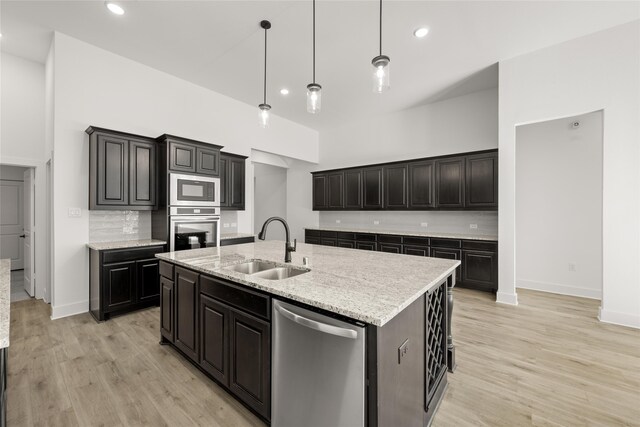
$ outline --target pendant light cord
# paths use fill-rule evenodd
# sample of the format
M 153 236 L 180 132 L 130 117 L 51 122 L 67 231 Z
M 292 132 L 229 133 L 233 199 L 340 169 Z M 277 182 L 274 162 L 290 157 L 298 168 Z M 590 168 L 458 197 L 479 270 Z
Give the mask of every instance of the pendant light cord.
M 264 68 L 264 72 L 263 99 L 263 103 L 266 104 L 266 91 L 267 71 L 267 30 L 265 27 L 265 41 Z
M 317 1 L 313 0 L 313 62 L 313 82 L 315 85 L 316 80 L 315 77 L 315 48 L 316 44 L 315 39 L 315 21 L 316 23 L 315 14 L 315 8 L 316 2 Z
M 382 0 L 380 0 L 380 6 L 379 21 L 380 19 L 379 28 L 379 54 L 381 57 L 382 53 Z

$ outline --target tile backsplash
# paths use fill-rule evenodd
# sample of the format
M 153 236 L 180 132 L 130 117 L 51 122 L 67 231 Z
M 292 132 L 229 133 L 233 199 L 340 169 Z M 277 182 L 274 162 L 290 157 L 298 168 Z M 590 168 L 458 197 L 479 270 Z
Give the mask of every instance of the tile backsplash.
M 342 227 L 346 228 L 392 230 L 412 232 L 430 232 L 453 233 L 475 235 L 498 235 L 498 211 L 407 211 L 403 212 L 383 211 L 348 211 L 344 212 L 321 211 L 319 215 L 319 227 Z
M 238 232 L 238 228 L 237 226 L 238 220 L 238 216 L 237 211 L 222 211 L 221 213 L 220 230 L 221 234 L 229 234 L 229 233 L 233 234 Z
M 89 243 L 98 242 L 121 241 L 151 239 L 151 212 L 147 211 L 103 211 L 89 210 Z

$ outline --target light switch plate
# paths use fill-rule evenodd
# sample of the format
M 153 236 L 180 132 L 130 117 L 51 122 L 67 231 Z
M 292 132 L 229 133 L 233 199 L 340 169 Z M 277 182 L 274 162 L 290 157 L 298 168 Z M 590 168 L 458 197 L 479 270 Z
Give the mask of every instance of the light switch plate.
M 68 217 L 81 217 L 81 208 L 68 208 Z
M 478 225 L 476 224 L 470 224 L 470 229 L 477 229 L 478 227 Z

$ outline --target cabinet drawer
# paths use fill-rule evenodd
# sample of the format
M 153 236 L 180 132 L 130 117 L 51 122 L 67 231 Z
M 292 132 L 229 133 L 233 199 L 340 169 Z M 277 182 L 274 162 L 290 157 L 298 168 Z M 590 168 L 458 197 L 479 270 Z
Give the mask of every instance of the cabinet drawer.
M 245 289 L 227 282 L 207 276 L 201 275 L 200 292 L 206 295 L 217 299 L 225 303 L 269 320 L 271 313 L 269 296 Z
M 401 254 L 403 253 L 403 247 L 401 244 L 393 243 L 379 243 L 378 246 L 378 251 L 383 252 Z
M 321 237 L 324 239 L 337 239 L 337 234 L 339 234 L 335 231 L 321 231 L 321 233 L 320 237 Z
M 410 245 L 425 246 L 429 246 L 430 242 L 430 238 L 425 237 L 404 236 L 404 244 Z
M 401 244 L 402 242 L 402 236 L 390 235 L 385 235 L 382 234 L 378 235 L 378 242 L 386 243 L 390 243 Z
M 155 254 L 164 252 L 164 246 L 152 246 L 154 247 L 135 248 L 123 249 L 104 251 L 103 256 L 103 263 L 109 263 L 125 261 L 130 261 L 144 259 L 153 258 Z
M 159 270 L 160 275 L 169 279 L 169 280 L 173 280 L 174 266 L 173 264 L 164 261 L 160 261 Z
M 484 241 L 470 240 L 466 240 L 462 242 L 462 248 L 466 249 L 497 252 L 498 248 L 498 243 L 494 241 Z
M 352 240 L 338 240 L 337 242 L 337 246 L 343 248 L 355 248 L 355 246 L 356 242 Z
M 407 255 L 411 255 L 429 257 L 430 253 L 429 247 L 425 246 L 420 246 L 406 245 L 407 244 L 403 245 L 403 253 Z
M 337 235 L 338 239 L 345 240 L 356 240 L 356 235 L 355 233 L 347 232 L 338 232 Z
M 305 236 L 310 237 L 321 237 L 322 233 L 320 230 L 307 230 L 309 229 L 305 230 Z
M 319 237 L 313 237 L 307 236 L 305 239 L 305 243 L 308 244 L 315 244 L 319 245 L 320 243 L 321 242 Z
M 450 248 L 461 248 L 461 241 L 456 239 L 450 239 L 432 238 L 431 241 L 431 247 Z
M 375 234 L 363 233 L 356 233 L 356 240 L 366 242 L 375 242 L 376 240 L 376 236 Z
M 337 240 L 333 238 L 321 238 L 321 243 L 319 244 L 326 246 L 336 246 L 337 244 Z

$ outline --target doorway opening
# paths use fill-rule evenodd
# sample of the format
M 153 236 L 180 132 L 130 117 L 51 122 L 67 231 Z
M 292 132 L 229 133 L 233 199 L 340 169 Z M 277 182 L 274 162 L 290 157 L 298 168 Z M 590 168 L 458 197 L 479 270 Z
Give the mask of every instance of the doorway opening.
M 518 126 L 516 132 L 516 287 L 601 300 L 602 296 L 603 274 L 603 111 L 596 111 L 588 114 Z
M 278 216 L 287 219 L 287 168 L 254 162 L 253 166 L 254 172 L 254 232 L 258 235 L 264 223 L 269 217 Z M 284 227 L 278 226 L 269 228 L 266 236 L 266 240 L 273 240 L 286 241 L 286 236 Z
M 4 165 L 0 165 L 0 259 L 11 259 L 11 302 L 28 299 L 35 296 L 35 201 L 35 168 Z

